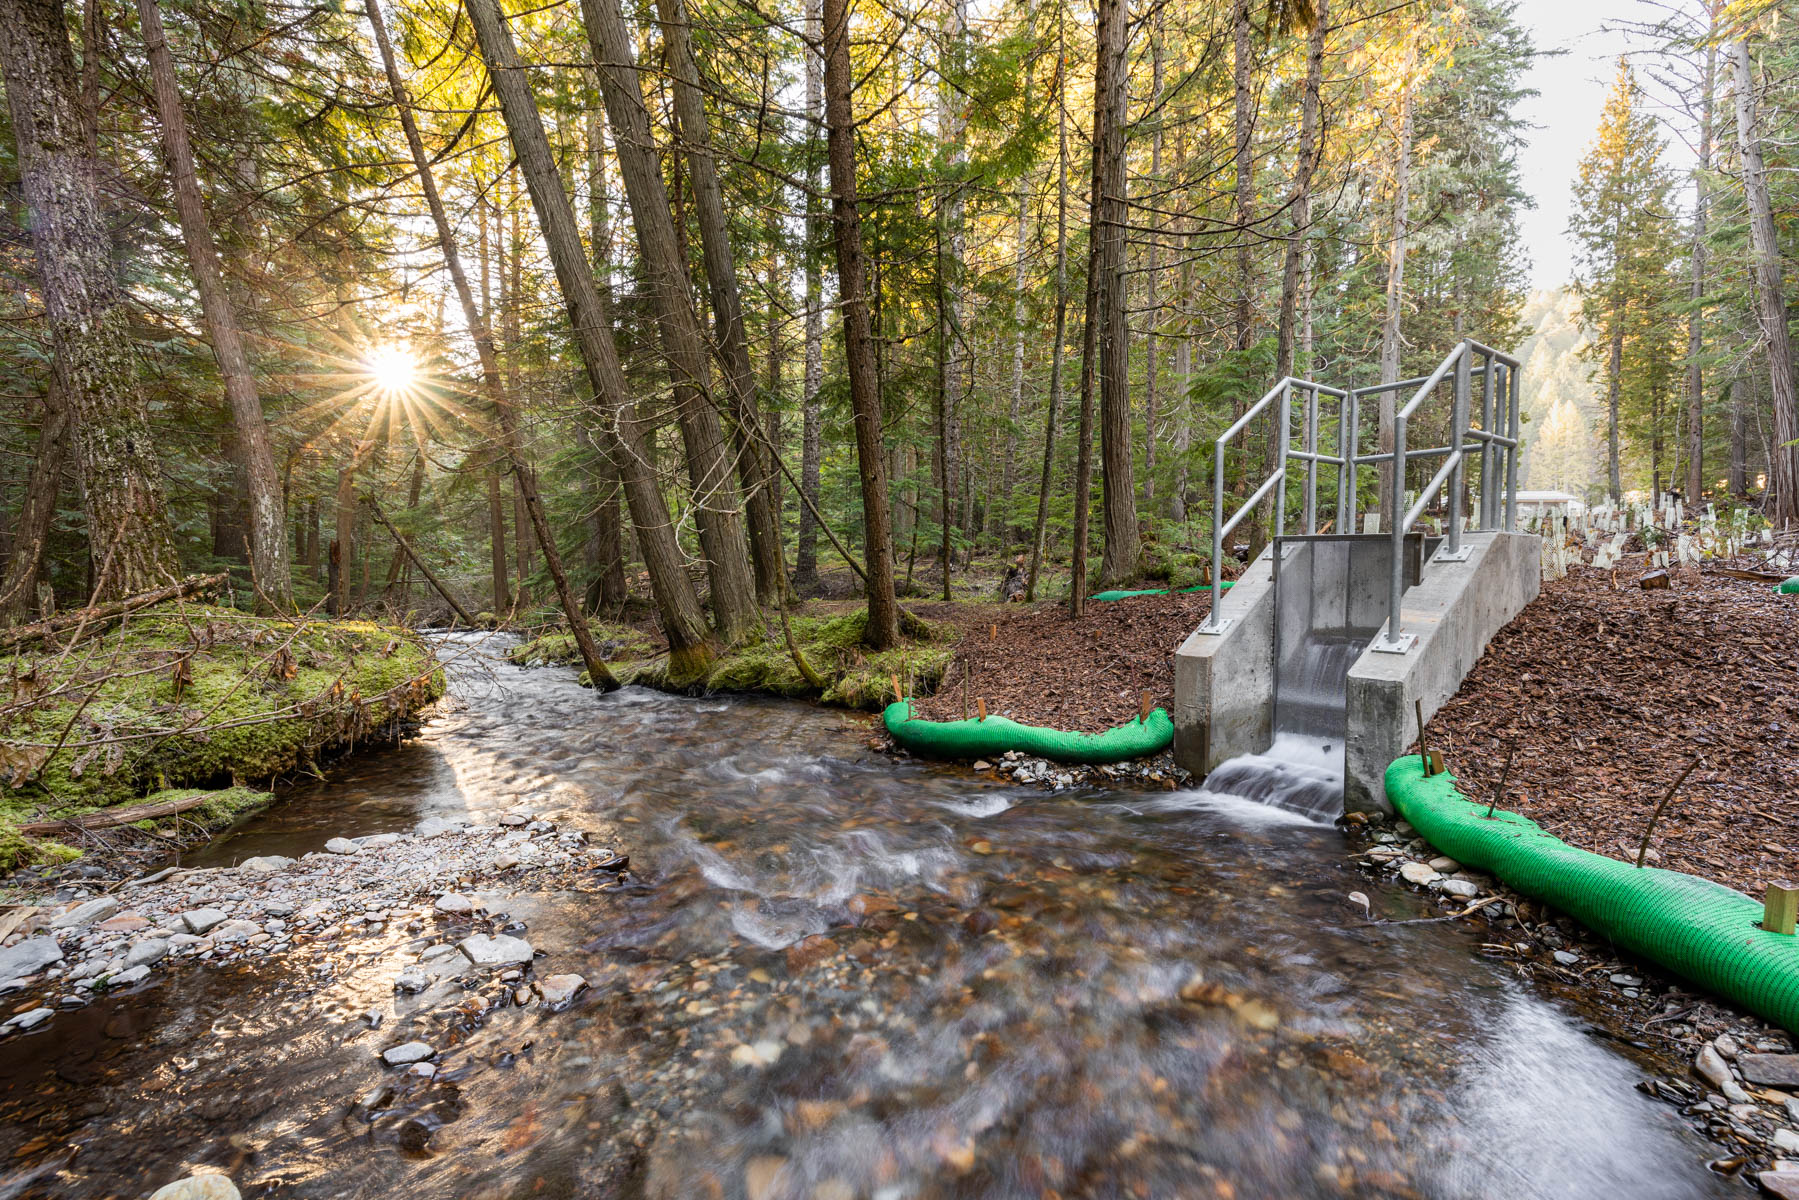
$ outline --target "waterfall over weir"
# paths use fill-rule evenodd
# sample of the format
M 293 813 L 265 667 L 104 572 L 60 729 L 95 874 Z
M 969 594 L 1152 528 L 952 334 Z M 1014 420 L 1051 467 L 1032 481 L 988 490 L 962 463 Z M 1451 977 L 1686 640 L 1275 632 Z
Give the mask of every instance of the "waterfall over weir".
M 1265 751 L 1230 758 L 1213 769 L 1202 784 L 1202 792 L 1258 802 L 1322 821 L 1333 821 L 1343 810 L 1347 726 L 1346 683 L 1349 672 L 1377 632 L 1383 615 L 1379 602 L 1389 568 L 1391 544 L 1384 536 L 1315 536 L 1277 538 L 1274 547 L 1275 620 L 1272 742 Z M 1417 559 L 1434 548 L 1415 538 L 1408 542 L 1407 583 L 1417 579 Z

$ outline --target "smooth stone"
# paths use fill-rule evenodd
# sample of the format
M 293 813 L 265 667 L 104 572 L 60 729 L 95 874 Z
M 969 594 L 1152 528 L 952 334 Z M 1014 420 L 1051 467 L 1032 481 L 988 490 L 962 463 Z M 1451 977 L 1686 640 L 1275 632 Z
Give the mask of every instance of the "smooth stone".
M 1730 1069 L 1722 1057 L 1712 1045 L 1708 1044 L 1701 1048 L 1694 1062 L 1694 1069 L 1705 1080 L 1719 1090 L 1723 1090 L 1723 1085 L 1732 1080 Z
M 1799 1153 L 1799 1132 L 1786 1128 L 1778 1128 L 1772 1133 L 1771 1143 L 1776 1149 L 1786 1154 Z
M 465 827 L 466 823 L 460 819 L 436 816 L 427 818 L 419 824 L 415 831 L 417 837 L 428 838 L 459 831 Z
M 227 1177 L 220 1175 L 191 1176 L 167 1185 L 152 1193 L 150 1200 L 241 1200 L 241 1194 L 238 1189 Z
M 1610 975 L 1610 983 L 1625 988 L 1636 988 L 1641 986 L 1642 981 L 1639 977 L 1629 974 L 1622 973 Z
M 295 865 L 296 860 L 285 856 L 256 856 L 244 860 L 238 864 L 237 870 L 244 873 L 255 874 L 273 874 Z
M 1566 966 L 1574 965 L 1580 961 L 1580 957 L 1577 953 L 1565 950 L 1556 950 L 1553 955 L 1554 960 L 1559 964 Z
M 268 902 L 264 907 L 264 912 L 271 917 L 285 918 L 293 914 L 295 907 L 292 903 L 281 901 Z
M 433 1047 L 424 1042 L 414 1041 L 390 1048 L 382 1052 L 381 1058 L 390 1066 L 400 1066 L 413 1064 L 433 1057 L 436 1052 Z
M 151 939 L 139 943 L 127 950 L 125 958 L 127 968 L 155 963 L 167 955 L 170 949 L 170 942 L 160 939 Z
M 1799 1054 L 1772 1054 L 1752 1053 L 1739 1056 L 1738 1063 L 1745 1079 L 1752 1083 L 1766 1086 L 1788 1088 L 1799 1088 Z
M 211 936 L 215 944 L 227 944 L 247 940 L 263 932 L 260 926 L 248 920 L 230 920 L 212 929 Z
M 397 978 L 394 986 L 396 990 L 406 994 L 415 994 L 423 991 L 431 984 L 431 976 L 414 963 L 403 968 Z
M 501 966 L 528 963 L 532 960 L 534 952 L 529 943 L 521 939 L 505 935 L 490 936 L 483 934 L 475 934 L 459 942 L 457 948 L 476 966 Z
M 339 855 L 353 855 L 358 853 L 361 848 L 356 842 L 340 837 L 334 837 L 325 843 L 324 850 L 329 853 Z
M 63 960 L 63 952 L 54 937 L 33 937 L 26 939 L 11 947 L 0 948 L 0 978 L 10 978 L 34 975 L 53 964 Z
M 475 907 L 474 901 L 467 896 L 457 893 L 447 893 L 436 900 L 434 907 L 440 912 L 457 914 L 471 912 Z
M 529 824 L 531 818 L 527 815 L 519 813 L 505 813 L 499 819 L 499 824 L 508 827 L 521 827 Z
M 13 1017 L 7 1024 L 18 1030 L 28 1030 L 48 1019 L 54 1013 L 53 1009 L 46 1007 L 39 1007 Z
M 383 848 L 397 843 L 402 835 L 398 833 L 384 833 L 357 839 L 360 846 L 365 849 Z
M 1440 881 L 1436 886 L 1444 893 L 1466 899 L 1472 899 L 1479 894 L 1478 886 L 1466 880 L 1446 879 Z
M 52 929 L 79 929 L 114 916 L 123 908 L 117 897 L 103 896 L 83 903 L 53 918 L 49 923 Z
M 1766 1171 L 1758 1174 L 1757 1179 L 1764 1191 L 1780 1200 L 1799 1200 L 1799 1171 Z
M 227 914 L 215 908 L 204 908 L 181 914 L 180 918 L 190 932 L 196 935 L 203 935 L 228 919 Z
M 1452 873 L 1461 869 L 1461 864 L 1456 860 L 1447 856 L 1438 856 L 1429 860 L 1428 864 L 1432 869 L 1445 874 Z
M 585 979 L 581 975 L 571 974 L 556 974 L 541 980 L 539 984 L 545 1003 L 552 1004 L 561 1004 L 571 999 L 587 986 Z
M 98 923 L 93 927 L 96 931 L 109 933 L 118 932 L 130 933 L 149 928 L 151 923 L 148 919 L 133 913 L 123 913 Z
M 1424 863 L 1413 861 L 1407 861 L 1400 869 L 1400 874 L 1406 881 L 1419 885 L 1427 885 L 1440 878 L 1440 873 Z
M 1712 1040 L 1712 1044 L 1725 1059 L 1735 1062 L 1739 1053 L 1739 1048 L 1735 1040 L 1727 1034 L 1721 1034 Z
M 132 986 L 140 982 L 150 974 L 150 967 L 146 965 L 136 965 L 121 971 L 107 978 L 107 987 L 112 988 L 124 988 Z
M 508 870 L 519 865 L 521 860 L 516 854 L 504 853 L 492 860 L 494 869 L 503 871 Z

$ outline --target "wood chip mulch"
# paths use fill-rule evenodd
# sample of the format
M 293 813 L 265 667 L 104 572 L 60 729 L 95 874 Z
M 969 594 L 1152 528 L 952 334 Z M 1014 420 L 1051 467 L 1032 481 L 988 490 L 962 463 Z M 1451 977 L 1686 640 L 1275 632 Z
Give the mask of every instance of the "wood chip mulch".
M 1650 864 L 1705 876 L 1760 898 L 1769 882 L 1799 881 L 1799 596 L 1776 596 L 1767 585 L 1684 568 L 1675 570 L 1668 590 L 1642 590 L 1642 558 L 1627 557 L 1615 573 L 1576 566 L 1566 578 L 1546 583 L 1540 596 L 1496 636 L 1457 694 L 1427 725 L 1428 743 L 1443 753 L 1469 797 L 1486 802 L 1497 788 L 1509 747 L 1516 752 L 1501 806 L 1526 814 L 1572 845 L 1632 862 L 1657 802 L 1697 756 L 1700 762 L 1654 826 Z
M 976 715 L 976 698 L 984 698 L 988 712 L 1026 723 L 1086 732 L 1101 732 L 1137 717 L 1141 693 L 1148 692 L 1154 704 L 1171 709 L 1173 696 L 1173 652 L 1210 611 L 1210 592 L 1135 597 L 1109 602 L 1090 602 L 1081 620 L 1071 621 L 1061 603 L 975 605 L 909 602 L 908 609 L 927 619 L 955 624 L 964 631 L 956 659 L 934 696 L 920 700 L 917 714 L 935 720 L 961 719 L 966 678 L 969 715 Z

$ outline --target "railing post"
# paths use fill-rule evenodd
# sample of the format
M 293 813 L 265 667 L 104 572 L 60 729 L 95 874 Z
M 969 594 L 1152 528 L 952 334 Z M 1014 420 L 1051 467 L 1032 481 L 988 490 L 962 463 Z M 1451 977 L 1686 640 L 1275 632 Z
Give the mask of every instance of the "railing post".
M 1517 463 L 1521 430 L 1519 404 L 1520 398 L 1518 372 L 1517 368 L 1510 368 L 1507 373 L 1510 412 L 1508 434 L 1513 443 L 1506 451 L 1506 490 L 1504 528 L 1508 532 L 1516 530 Z
M 1275 467 L 1284 476 L 1274 491 L 1270 540 L 1284 535 L 1287 482 L 1285 474 L 1291 446 L 1291 431 L 1292 385 L 1290 380 L 1284 383 L 1278 410 L 1280 453 Z
M 1353 534 L 1357 532 L 1358 515 L 1356 510 L 1358 477 L 1356 458 L 1358 448 L 1359 390 L 1351 387 L 1340 400 L 1339 457 L 1343 460 L 1339 468 L 1338 524 L 1342 533 Z
M 1405 469 L 1408 420 L 1402 413 L 1397 411 L 1394 424 L 1394 453 L 1389 514 L 1391 553 L 1386 641 L 1388 646 L 1403 650 L 1400 632 L 1401 605 L 1404 565 Z
M 1470 348 L 1465 340 L 1457 354 L 1453 386 L 1451 429 L 1451 455 L 1459 454 L 1466 437 L 1470 396 Z M 1440 555 L 1442 561 L 1454 561 L 1463 557 L 1461 546 L 1463 464 L 1458 460 L 1450 472 L 1446 488 L 1450 518 L 1445 552 Z
M 1497 524 L 1498 508 L 1496 503 L 1497 477 L 1494 458 L 1495 446 L 1490 439 L 1503 413 L 1504 401 L 1503 392 L 1499 396 L 1499 414 L 1495 412 L 1494 374 L 1504 368 L 1488 353 L 1483 360 L 1480 428 L 1484 436 L 1482 442 L 1479 475 L 1480 498 L 1479 515 L 1479 529 L 1490 530 Z
M 1319 395 L 1317 386 L 1314 382 L 1306 390 L 1306 430 L 1304 441 L 1306 451 L 1312 456 L 1307 459 L 1307 471 L 1303 521 L 1305 534 L 1316 535 L 1317 479 L 1318 425 Z
M 1222 629 L 1219 613 L 1221 595 L 1224 506 L 1224 457 L 1226 438 L 1222 436 L 1215 441 L 1212 519 L 1212 602 L 1209 614 L 1201 629 L 1205 631 L 1216 632 Z

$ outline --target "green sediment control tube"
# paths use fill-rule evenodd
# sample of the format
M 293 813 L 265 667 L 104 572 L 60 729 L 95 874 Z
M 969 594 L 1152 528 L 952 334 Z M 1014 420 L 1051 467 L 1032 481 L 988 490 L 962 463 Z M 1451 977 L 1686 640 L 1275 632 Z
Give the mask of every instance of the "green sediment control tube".
M 1793 576 L 1776 585 L 1774 589 L 1778 594 L 1799 594 L 1799 576 Z
M 1163 595 L 1170 594 L 1168 589 L 1143 589 L 1139 590 L 1111 590 L 1092 594 L 1089 598 L 1095 601 L 1111 602 L 1146 595 Z M 1181 594 L 1212 590 L 1212 584 L 1207 583 L 1178 590 Z M 1221 588 L 1228 591 L 1233 585 L 1233 581 L 1222 581 Z
M 1143 721 L 1133 720 L 1102 733 L 1091 734 L 1023 724 L 996 715 L 983 720 L 933 721 L 912 717 L 910 700 L 888 705 L 883 714 L 884 727 L 905 749 L 924 756 L 953 759 L 996 756 L 1012 750 L 1065 763 L 1106 764 L 1159 753 L 1173 742 L 1172 720 L 1164 709 L 1154 708 Z
M 1434 847 L 1467 866 L 1490 872 L 1517 890 L 1561 909 L 1621 946 L 1723 996 L 1794 1033 L 1799 1033 L 1799 938 L 1761 930 L 1762 904 L 1722 884 L 1683 873 L 1634 865 L 1571 847 L 1521 815 L 1497 809 L 1488 820 L 1485 807 L 1466 801 L 1447 772 L 1426 779 L 1416 755 L 1394 761 L 1385 774 L 1387 793 L 1400 814 Z

